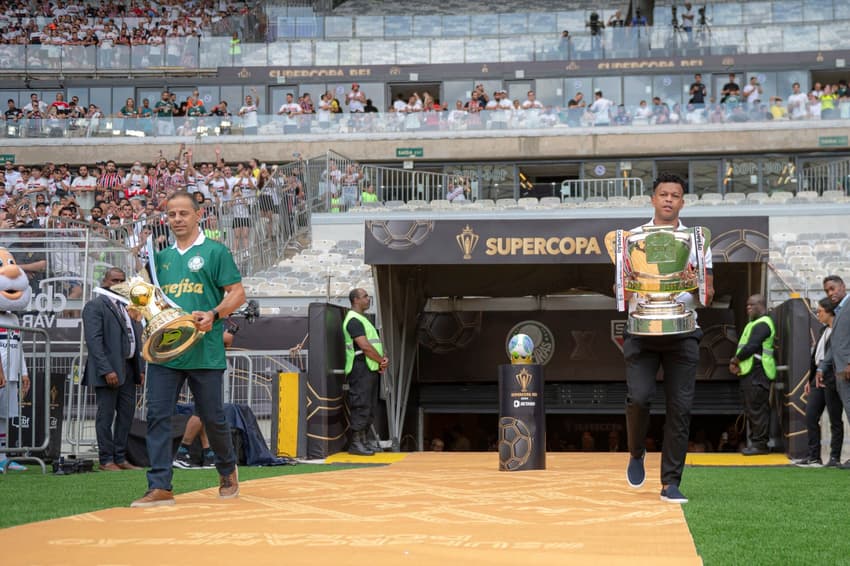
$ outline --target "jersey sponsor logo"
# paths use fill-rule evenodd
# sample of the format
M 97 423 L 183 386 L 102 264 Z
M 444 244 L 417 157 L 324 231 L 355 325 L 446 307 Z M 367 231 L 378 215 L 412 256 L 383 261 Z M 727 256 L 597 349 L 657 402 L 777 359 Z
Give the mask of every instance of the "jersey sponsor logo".
M 204 294 L 204 283 L 193 283 L 189 278 L 185 278 L 178 283 L 162 285 L 162 290 L 169 296 L 173 298 L 178 298 L 184 294 Z
M 204 264 L 204 259 L 200 256 L 194 256 L 190 258 L 187 265 L 191 272 L 196 272 L 203 268 Z

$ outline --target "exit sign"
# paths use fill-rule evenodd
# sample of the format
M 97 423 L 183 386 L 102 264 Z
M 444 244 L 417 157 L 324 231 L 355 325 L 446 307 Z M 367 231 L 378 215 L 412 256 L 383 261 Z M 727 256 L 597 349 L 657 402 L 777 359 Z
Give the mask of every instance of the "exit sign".
M 416 148 L 396 148 L 396 157 L 399 158 L 424 157 L 424 149 L 420 147 Z

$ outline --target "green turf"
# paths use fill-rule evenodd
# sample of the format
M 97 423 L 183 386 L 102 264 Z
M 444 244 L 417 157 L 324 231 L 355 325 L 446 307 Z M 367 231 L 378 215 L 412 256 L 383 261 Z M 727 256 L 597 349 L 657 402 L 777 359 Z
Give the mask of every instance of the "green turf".
M 8 472 L 0 477 L 0 528 L 109 508 L 126 506 L 144 494 L 147 485 L 144 471 L 99 472 L 76 474 L 65 476 L 42 475 L 38 466 L 29 466 L 29 472 Z M 285 475 L 335 471 L 361 466 L 351 465 L 334 465 L 300 464 L 296 466 L 253 467 L 240 467 L 239 472 L 240 481 Z M 183 470 L 175 469 L 173 484 L 175 494 L 215 487 L 219 483 L 216 470 Z
M 826 565 L 850 563 L 850 540 L 845 529 L 850 522 L 850 500 L 847 496 L 850 483 L 850 471 L 834 469 L 809 469 L 789 467 L 742 468 L 688 467 L 683 478 L 682 490 L 690 500 L 683 508 L 698 551 L 706 566 L 731 565 Z

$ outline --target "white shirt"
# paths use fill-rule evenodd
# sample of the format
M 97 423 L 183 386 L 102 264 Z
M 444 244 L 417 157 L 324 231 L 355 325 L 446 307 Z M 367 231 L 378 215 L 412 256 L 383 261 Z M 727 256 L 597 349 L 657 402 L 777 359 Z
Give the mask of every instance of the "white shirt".
M 361 112 L 364 110 L 364 106 L 365 96 L 362 91 L 357 91 L 351 90 L 347 97 L 348 99 L 349 112 Z
M 603 97 L 594 101 L 589 110 L 596 115 L 595 124 L 606 124 L 610 123 L 610 118 L 609 111 L 614 102 Z
M 249 106 L 246 105 L 240 108 L 239 113 L 242 117 L 244 127 L 258 127 L 258 119 L 257 106 L 253 104 Z
M 792 118 L 797 119 L 805 118 L 807 114 L 808 104 L 808 98 L 806 94 L 802 92 L 788 96 L 788 106 Z
M 759 91 L 759 87 L 749 84 L 744 87 L 743 91 L 743 95 L 747 98 L 747 103 L 752 104 L 756 101 L 760 99 L 761 94 Z

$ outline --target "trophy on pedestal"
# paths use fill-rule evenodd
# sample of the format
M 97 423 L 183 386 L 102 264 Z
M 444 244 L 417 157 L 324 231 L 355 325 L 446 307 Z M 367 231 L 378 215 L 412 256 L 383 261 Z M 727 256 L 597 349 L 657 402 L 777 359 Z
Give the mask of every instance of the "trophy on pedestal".
M 627 327 L 630 334 L 649 336 L 676 334 L 691 332 L 696 328 L 696 319 L 693 311 L 676 299 L 682 294 L 699 290 L 700 302 L 706 303 L 706 282 L 705 253 L 711 233 L 704 227 L 677 229 L 667 226 L 649 226 L 634 234 L 620 229 L 607 235 L 606 242 L 609 253 L 615 264 L 615 294 L 619 311 L 626 311 L 625 291 L 638 294 L 637 308 L 629 314 Z M 696 264 L 691 261 L 691 249 L 696 250 Z
M 173 360 L 196 344 L 206 333 L 197 329 L 192 315 L 177 307 L 169 301 L 161 289 L 146 281 L 142 277 L 137 275 L 122 283 L 117 284 L 108 289 L 96 289 L 95 292 L 118 298 L 123 302 L 128 304 L 128 311 L 140 313 L 146 322 L 142 337 L 142 355 L 146 361 L 159 364 Z

